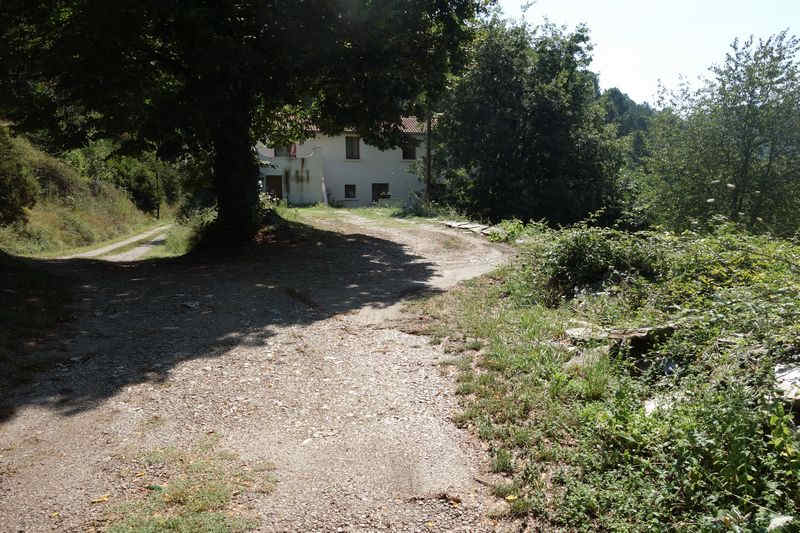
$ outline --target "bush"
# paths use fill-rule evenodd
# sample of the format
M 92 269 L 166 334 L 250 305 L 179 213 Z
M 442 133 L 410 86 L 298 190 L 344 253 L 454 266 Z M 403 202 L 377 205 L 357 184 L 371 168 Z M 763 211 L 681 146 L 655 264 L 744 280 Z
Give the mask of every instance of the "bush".
M 656 274 L 661 257 L 657 246 L 649 246 L 646 235 L 641 237 L 610 229 L 578 227 L 574 230 L 567 232 L 558 238 L 550 251 L 545 257 L 543 268 L 550 284 L 557 287 L 563 295 L 586 286 L 596 286 L 611 280 L 615 282 L 626 276 L 640 275 L 650 279 Z
M 147 213 L 157 213 L 162 202 L 176 203 L 180 195 L 182 171 L 177 165 L 167 163 L 159 159 L 154 152 L 143 152 L 134 156 L 117 154 L 115 145 L 110 139 L 99 139 L 82 148 L 69 151 L 63 156 L 66 162 L 93 183 L 110 183 L 126 191 L 129 196 L 139 209 Z
M 184 253 L 196 248 L 207 246 L 212 247 L 218 244 L 217 240 L 217 235 L 215 227 L 217 219 L 217 211 L 215 207 L 197 209 L 190 213 L 182 213 L 179 215 L 178 222 L 181 228 L 178 232 L 170 232 L 167 241 L 167 248 L 173 251 L 179 251 Z
M 0 226 L 8 225 L 18 221 L 26 221 L 26 214 L 25 209 L 31 207 L 35 204 L 39 189 L 38 185 L 12 141 L 9 131 L 6 126 L 0 125 Z
M 513 242 L 521 236 L 525 230 L 525 224 L 520 220 L 516 218 L 503 220 L 497 225 L 497 229 L 488 236 L 489 240 L 495 242 Z
M 764 530 L 774 516 L 795 509 L 799 499 L 800 465 L 797 436 L 793 434 L 791 416 L 767 396 L 742 383 L 712 384 L 692 383 L 693 395 L 654 416 L 644 413 L 639 402 L 621 393 L 601 415 L 586 420 L 583 427 L 582 450 L 577 457 L 582 473 L 567 480 L 563 505 L 558 512 L 560 522 L 568 524 L 592 515 L 599 530 L 624 529 L 625 522 L 636 524 L 638 529 L 661 528 L 666 521 L 678 525 L 687 521 L 696 523 L 701 530 Z M 646 503 L 639 498 L 647 494 Z M 631 493 L 621 492 L 623 486 Z
M 594 228 L 582 224 L 572 228 L 559 231 L 547 231 L 540 225 L 539 230 L 544 238 L 537 239 L 529 250 L 526 263 L 513 279 L 512 284 L 527 291 L 514 290 L 518 296 L 551 306 L 557 305 L 565 298 L 571 298 L 584 289 L 599 291 L 606 287 L 639 277 L 653 279 L 663 272 L 665 265 L 665 252 L 658 238 L 653 233 L 641 233 L 633 234 L 606 228 Z M 522 233 L 512 220 L 511 227 L 514 234 Z

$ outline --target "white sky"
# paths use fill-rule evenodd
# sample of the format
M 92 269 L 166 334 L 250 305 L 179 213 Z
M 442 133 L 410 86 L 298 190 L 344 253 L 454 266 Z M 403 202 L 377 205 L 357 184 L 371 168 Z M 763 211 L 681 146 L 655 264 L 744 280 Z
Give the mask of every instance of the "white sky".
M 543 22 L 545 17 L 554 23 L 572 28 L 581 23 L 587 23 L 594 46 L 592 70 L 599 73 L 601 88 L 618 87 L 637 102 L 655 102 L 659 79 L 669 88 L 676 87 L 681 74 L 693 83 L 712 63 L 722 63 L 730 43 L 737 37 L 744 39 L 751 35 L 765 38 L 788 27 L 789 33 L 800 34 L 800 0 L 537 0 L 525 13 L 524 18 L 533 25 Z M 498 0 L 507 17 L 517 19 L 523 16 L 521 7 L 526 0 Z

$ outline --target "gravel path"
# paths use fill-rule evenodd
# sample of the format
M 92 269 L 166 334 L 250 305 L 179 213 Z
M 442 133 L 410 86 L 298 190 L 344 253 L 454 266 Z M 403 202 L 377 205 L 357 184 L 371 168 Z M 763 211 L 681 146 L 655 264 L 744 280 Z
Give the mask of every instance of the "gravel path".
M 485 513 L 494 502 L 488 493 L 487 455 L 481 445 L 449 421 L 456 407 L 453 381 L 438 363 L 451 357 L 422 337 L 400 332 L 395 321 L 402 318 L 402 302 L 409 294 L 446 289 L 459 281 L 490 270 L 509 258 L 508 251 L 471 235 L 423 224 L 383 224 L 344 213 L 318 221 L 306 238 L 265 249 L 262 256 L 222 260 L 115 263 L 53 262 L 49 268 L 74 278 L 81 288 L 75 334 L 53 349 L 63 362 L 26 389 L 8 392 L 0 424 L 0 531 L 80 531 L 103 526 L 108 506 L 142 496 L 145 485 L 156 481 L 132 472 L 126 457 L 168 445 L 188 449 L 212 432 L 246 463 L 274 462 L 279 483 L 271 494 L 238 494 L 237 509 L 260 520 L 260 531 L 492 531 L 498 526 Z M 106 494 L 109 501 L 91 503 Z
M 122 241 L 81 253 L 57 258 L 60 259 L 86 258 L 97 257 L 108 253 L 114 250 L 125 246 L 153 235 L 160 234 L 165 232 L 173 226 L 169 224 L 146 231 L 129 238 Z
M 144 243 L 141 245 L 122 253 L 103 257 L 104 260 L 115 262 L 134 261 L 146 255 L 154 248 L 158 246 L 164 246 L 166 241 L 167 233 L 162 233 L 153 239 Z

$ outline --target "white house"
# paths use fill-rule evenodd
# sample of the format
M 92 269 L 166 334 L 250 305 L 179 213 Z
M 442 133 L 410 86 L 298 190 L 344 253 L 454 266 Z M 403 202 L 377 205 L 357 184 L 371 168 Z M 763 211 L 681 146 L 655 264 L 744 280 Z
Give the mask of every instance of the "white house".
M 261 168 L 261 189 L 294 204 L 328 203 L 332 205 L 353 206 L 364 206 L 379 200 L 387 200 L 397 204 L 406 204 L 413 194 L 422 188 L 422 181 L 411 172 L 411 165 L 424 156 L 424 124 L 418 122 L 416 118 L 403 118 L 403 128 L 413 142 L 402 148 L 382 150 L 367 144 L 357 135 L 348 133 L 335 136 L 318 135 L 304 142 L 287 147 L 269 148 L 262 144 L 257 145 L 258 156 L 264 163 Z

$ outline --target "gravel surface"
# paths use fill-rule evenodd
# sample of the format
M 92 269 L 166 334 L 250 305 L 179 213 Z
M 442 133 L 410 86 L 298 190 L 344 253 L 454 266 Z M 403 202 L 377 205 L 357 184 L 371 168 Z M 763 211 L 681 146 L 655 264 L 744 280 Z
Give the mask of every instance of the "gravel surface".
M 106 256 L 101 258 L 108 261 L 117 262 L 133 261 L 143 257 L 151 251 L 155 247 L 165 245 L 167 234 L 163 233 L 153 239 L 146 242 L 141 245 L 124 252 L 118 254 Z
M 492 531 L 499 527 L 486 513 L 496 503 L 489 494 L 488 456 L 480 444 L 449 421 L 456 408 L 452 378 L 437 364 L 450 357 L 423 337 L 400 332 L 396 320 L 403 320 L 402 301 L 413 293 L 443 290 L 462 280 L 488 271 L 509 258 L 508 250 L 471 235 L 426 224 L 376 222 L 344 213 L 313 222 L 317 228 L 301 240 L 265 248 L 262 256 L 221 260 L 109 263 L 76 260 L 51 262 L 47 267 L 73 278 L 80 287 L 74 332 L 53 350 L 63 361 L 30 386 L 6 393 L 0 421 L 0 531 L 84 531 L 103 527 L 109 506 L 141 496 L 151 477 L 138 477 L 129 468 L 129 457 L 169 445 L 187 450 L 210 433 L 220 437 L 220 447 L 237 453 L 245 463 L 273 462 L 278 483 L 271 494 L 244 493 L 236 497 L 237 512 L 260 519 L 260 531 Z

